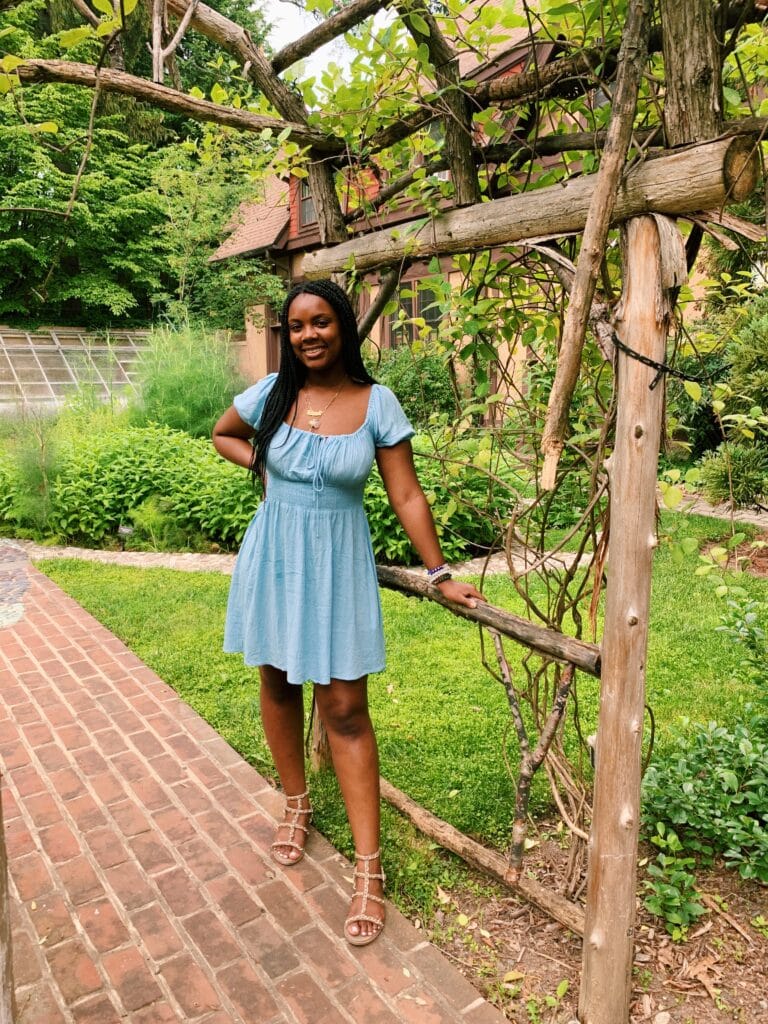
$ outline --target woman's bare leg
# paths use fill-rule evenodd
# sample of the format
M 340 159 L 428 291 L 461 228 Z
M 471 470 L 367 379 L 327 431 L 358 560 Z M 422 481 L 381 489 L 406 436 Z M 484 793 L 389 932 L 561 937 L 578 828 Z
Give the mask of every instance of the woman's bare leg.
M 260 701 L 262 722 L 265 734 L 282 787 L 287 797 L 298 796 L 306 791 L 306 781 L 303 742 L 304 722 L 303 688 L 287 682 L 286 673 L 269 665 L 260 666 Z M 297 818 L 300 825 L 309 825 L 309 798 L 305 797 L 301 800 L 291 800 L 290 807 L 307 810 Z M 276 852 L 291 860 L 298 860 L 302 854 L 294 846 L 277 846 Z M 290 823 L 279 826 L 275 841 L 288 840 L 290 835 Z M 296 829 L 292 841 L 303 847 L 307 835 L 300 829 Z
M 380 796 L 378 748 L 368 709 L 366 676 L 356 681 L 332 680 L 329 686 L 314 686 L 318 712 L 326 728 L 334 766 L 344 800 L 357 854 L 368 855 L 378 852 L 380 844 Z M 349 935 L 364 937 L 377 934 L 383 925 L 384 909 L 380 903 L 369 901 L 365 913 L 382 921 L 380 926 L 364 921 L 351 923 L 348 928 Z M 377 897 L 383 896 L 383 886 L 381 880 L 373 879 L 370 883 L 370 892 Z M 362 899 L 358 896 L 353 899 L 350 916 L 362 911 Z M 369 872 L 381 873 L 380 858 L 369 862 Z M 358 863 L 359 870 L 363 870 L 363 863 Z

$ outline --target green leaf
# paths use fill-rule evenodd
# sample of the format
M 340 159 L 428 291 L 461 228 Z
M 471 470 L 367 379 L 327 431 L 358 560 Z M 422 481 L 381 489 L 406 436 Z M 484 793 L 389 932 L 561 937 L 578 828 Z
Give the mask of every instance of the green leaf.
M 683 499 L 683 492 L 681 488 L 676 486 L 669 486 L 664 490 L 663 497 L 663 502 L 666 507 L 670 509 L 673 509 L 679 506 Z
M 113 19 L 115 12 L 110 0 L 92 0 L 93 7 L 97 10 Z
M 138 3 L 138 0 L 123 0 L 123 11 L 126 16 L 131 14 L 135 9 Z
M 9 54 L 0 60 L 0 67 L 5 72 L 10 73 L 16 70 L 21 65 L 24 63 L 23 59 L 11 54 Z
M 196 99 L 205 99 L 204 94 L 202 90 L 197 86 L 193 86 L 189 91 L 190 96 Z
M 91 27 L 80 27 L 73 29 L 67 30 L 59 34 L 59 41 L 61 46 L 66 49 L 76 46 L 87 38 L 93 33 Z
M 686 380 L 684 382 L 684 388 L 686 392 L 693 401 L 697 403 L 701 401 L 702 395 L 702 389 L 699 383 L 694 381 Z
M 122 26 L 119 19 L 111 19 L 111 20 L 103 22 L 95 29 L 97 37 L 107 37 L 120 30 Z
M 210 93 L 212 102 L 219 104 L 225 104 L 228 99 L 228 95 L 225 89 L 217 82 L 213 86 Z
M 59 131 L 59 125 L 53 121 L 47 121 L 36 124 L 30 126 L 29 131 L 36 132 L 55 134 Z
M 410 12 L 408 16 L 411 25 L 419 32 L 425 35 L 429 36 L 430 30 L 426 20 L 419 14 L 415 12 Z

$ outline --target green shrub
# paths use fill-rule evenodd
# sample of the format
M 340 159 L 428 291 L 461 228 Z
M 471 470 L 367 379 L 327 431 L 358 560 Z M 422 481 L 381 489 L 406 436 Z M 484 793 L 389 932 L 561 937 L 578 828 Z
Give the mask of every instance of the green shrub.
M 477 465 L 492 459 L 489 435 L 470 435 L 437 452 L 431 439 L 417 435 L 413 442 L 418 477 L 431 507 L 444 557 L 451 563 L 484 553 L 498 541 L 502 525 L 507 522 L 513 493 L 498 487 L 490 488 L 488 474 Z M 365 507 L 370 526 L 374 551 L 378 560 L 400 564 L 411 564 L 417 561 L 417 556 L 389 504 L 381 478 L 375 468 L 366 488 Z
M 50 532 L 66 539 L 98 546 L 115 534 L 119 525 L 129 523 L 132 513 L 153 496 L 161 496 L 168 523 L 189 534 L 201 534 L 211 541 L 231 548 L 238 543 L 259 501 L 245 472 L 221 459 L 207 440 L 191 438 L 182 432 L 156 426 L 123 429 L 69 441 L 60 472 L 51 489 L 51 511 L 48 523 Z
M 693 857 L 680 857 L 683 848 L 677 835 L 672 829 L 667 829 L 663 822 L 658 822 L 656 834 L 650 841 L 662 850 L 647 868 L 648 879 L 643 881 L 643 889 L 647 894 L 643 902 L 644 907 L 652 914 L 664 919 L 666 928 L 675 942 L 686 939 L 689 926 L 707 911 L 698 899 L 694 876 L 690 869 L 696 865 Z
M 701 478 L 703 491 L 709 502 L 718 503 L 732 500 L 738 506 L 755 506 L 760 504 L 762 498 L 768 491 L 768 446 L 757 444 L 724 442 L 716 451 L 707 453 L 701 463 Z
M 697 402 L 686 389 L 685 382 L 678 377 L 668 377 L 666 403 L 669 437 L 665 453 L 672 461 L 683 461 L 698 460 L 708 451 L 715 449 L 723 441 L 723 430 L 719 424 L 706 388 L 707 396 Z M 693 378 L 714 382 L 721 379 L 724 366 L 724 356 L 720 350 L 699 355 L 684 355 L 675 360 L 675 369 Z
M 727 358 L 730 365 L 727 381 L 733 392 L 733 399 L 728 401 L 729 411 L 747 411 L 754 406 L 759 406 L 768 411 L 768 293 L 757 297 L 750 302 L 744 322 L 735 333 L 726 350 Z
M 372 373 L 378 382 L 390 388 L 397 396 L 407 416 L 416 427 L 425 426 L 433 413 L 445 413 L 452 417 L 456 415 L 456 400 L 448 366 L 444 357 L 434 352 L 415 352 L 407 343 L 392 349 L 381 350 L 379 362 L 370 361 Z
M 0 448 L 0 531 L 7 532 L 7 527 L 12 523 L 12 515 L 17 489 L 17 478 L 15 473 L 12 459 L 8 451 Z
M 708 725 L 694 724 L 690 734 L 678 738 L 671 752 L 648 768 L 643 781 L 643 819 L 652 829 L 657 830 L 660 823 L 676 832 L 683 850 L 698 854 L 707 862 L 715 855 L 722 856 L 727 866 L 738 869 L 741 876 L 768 883 L 768 742 L 758 738 L 745 724 L 737 724 L 731 732 L 711 721 Z
M 15 434 L 7 440 L 8 473 L 11 478 L 5 500 L 0 505 L 5 510 L 4 517 L 14 524 L 14 533 L 23 536 L 33 536 L 44 529 L 49 516 L 51 504 L 51 486 L 58 470 L 59 448 L 56 435 L 57 416 L 47 411 L 26 409 L 17 420 Z
M 142 354 L 138 369 L 139 395 L 131 407 L 131 420 L 136 425 L 145 426 L 151 423 L 157 423 L 184 431 L 194 437 L 209 437 L 216 420 L 231 403 L 232 395 L 244 387 L 244 382 L 236 368 L 233 347 L 227 338 L 188 328 L 179 330 L 157 329 L 151 336 L 149 346 Z
M 768 640 L 764 624 L 768 622 L 768 602 L 751 599 L 747 596 L 737 593 L 726 599 L 726 610 L 721 617 L 721 625 L 715 628 L 723 633 L 742 649 L 743 656 L 739 666 L 740 676 L 746 681 L 765 689 L 768 682 Z
M 212 542 L 230 550 L 238 546 L 260 499 L 260 489 L 254 489 L 248 473 L 220 458 L 209 441 L 164 426 L 132 427 L 106 418 L 96 430 L 76 430 L 70 418 L 56 436 L 56 474 L 48 480 L 46 515 L 38 520 L 25 520 L 30 533 L 40 538 L 52 537 L 91 546 L 116 543 L 118 526 L 134 525 L 128 546 L 153 549 L 200 548 Z M 502 513 L 500 502 L 489 500 L 486 475 L 469 466 L 456 468 L 457 476 L 446 474 L 438 460 L 421 459 L 419 473 L 433 511 L 446 558 L 454 562 L 476 553 L 494 541 L 494 522 Z M 416 555 L 390 506 L 380 477 L 374 470 L 365 497 L 375 555 L 380 560 L 405 564 L 415 561 Z M 0 521 L 4 521 L 6 532 L 16 532 L 22 524 L 17 510 L 23 483 L 13 459 L 6 454 L 0 462 Z

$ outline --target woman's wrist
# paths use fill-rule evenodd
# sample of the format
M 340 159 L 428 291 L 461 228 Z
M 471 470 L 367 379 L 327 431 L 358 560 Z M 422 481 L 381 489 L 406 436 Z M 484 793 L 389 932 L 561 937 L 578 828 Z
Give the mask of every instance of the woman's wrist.
M 429 582 L 435 585 L 452 580 L 452 574 L 447 564 L 444 563 L 427 569 L 427 575 Z

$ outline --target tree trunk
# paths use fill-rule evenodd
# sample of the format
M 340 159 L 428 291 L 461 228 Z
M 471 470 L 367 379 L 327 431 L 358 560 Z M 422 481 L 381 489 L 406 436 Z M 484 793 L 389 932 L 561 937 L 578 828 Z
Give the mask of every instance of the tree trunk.
M 352 239 L 340 245 L 307 253 L 302 269 L 307 278 L 316 278 L 344 270 L 351 260 L 358 274 L 398 263 L 403 259 L 423 259 L 435 255 L 470 252 L 537 238 L 578 232 L 584 227 L 597 176 L 593 174 L 555 185 L 452 211 L 437 217 L 423 227 L 423 218 Z M 727 138 L 643 163 L 623 180 L 614 207 L 613 224 L 650 211 L 673 215 L 682 215 L 746 198 L 753 190 L 760 174 L 757 148 L 750 138 Z
M 652 554 L 655 546 L 656 480 L 664 387 L 649 388 L 657 371 L 618 350 L 618 399 L 615 447 L 609 461 L 611 523 L 604 632 L 602 648 L 601 698 L 596 749 L 596 772 L 589 856 L 583 964 L 579 1011 L 582 1024 L 624 1024 L 628 1021 L 632 974 L 637 852 L 649 605 L 650 601 Z M 658 362 L 664 360 L 670 311 L 665 291 L 685 278 L 684 245 L 675 228 L 677 270 L 666 280 L 661 245 L 670 232 L 661 233 L 653 217 L 641 217 L 628 222 L 622 307 L 618 317 L 617 335 L 630 349 Z
M 720 53 L 715 32 L 714 11 L 711 0 L 661 0 L 660 7 L 663 30 L 663 49 L 665 69 L 664 125 L 668 144 L 672 146 L 715 138 L 720 134 L 722 123 L 722 93 Z

